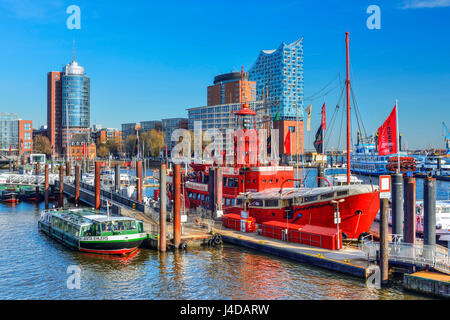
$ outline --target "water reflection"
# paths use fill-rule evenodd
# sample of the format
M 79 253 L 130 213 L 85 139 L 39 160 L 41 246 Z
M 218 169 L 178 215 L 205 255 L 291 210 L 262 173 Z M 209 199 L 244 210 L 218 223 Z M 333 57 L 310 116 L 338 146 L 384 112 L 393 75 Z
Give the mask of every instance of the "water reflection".
M 124 257 L 91 254 L 73 251 L 38 231 L 37 224 L 40 210 L 44 207 L 43 203 L 20 203 L 13 207 L 0 204 L 0 248 L 3 252 L 0 256 L 0 299 L 207 299 L 262 299 L 266 300 L 281 299 L 404 299 L 418 297 L 405 294 L 398 285 L 387 289 L 379 290 L 369 290 L 361 280 L 346 277 L 324 270 L 229 245 L 218 248 L 202 249 L 162 253 L 141 248 Z M 72 265 L 80 266 L 81 272 L 81 290 L 71 290 L 67 288 L 67 268 Z

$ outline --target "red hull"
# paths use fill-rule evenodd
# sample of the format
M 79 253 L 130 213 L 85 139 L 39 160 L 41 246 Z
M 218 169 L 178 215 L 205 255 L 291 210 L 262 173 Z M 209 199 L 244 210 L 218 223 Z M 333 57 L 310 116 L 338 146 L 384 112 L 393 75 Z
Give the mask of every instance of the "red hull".
M 334 222 L 334 217 L 335 205 L 329 200 L 319 202 L 311 203 L 300 206 L 293 206 L 293 213 L 286 217 L 286 207 L 282 208 L 249 208 L 249 216 L 256 218 L 256 223 L 260 224 L 270 221 L 276 221 L 285 222 L 302 225 L 312 225 L 330 228 L 338 228 Z M 344 197 L 345 201 L 339 204 L 341 221 L 339 228 L 345 235 L 349 239 L 357 239 L 361 234 L 369 231 L 379 209 L 379 191 L 373 191 Z M 242 208 L 238 207 L 226 208 L 226 213 L 240 213 Z
M 133 248 L 114 250 L 97 250 L 80 248 L 80 251 L 84 252 L 102 254 L 106 254 L 121 255 L 129 253 L 137 249 L 138 248 Z

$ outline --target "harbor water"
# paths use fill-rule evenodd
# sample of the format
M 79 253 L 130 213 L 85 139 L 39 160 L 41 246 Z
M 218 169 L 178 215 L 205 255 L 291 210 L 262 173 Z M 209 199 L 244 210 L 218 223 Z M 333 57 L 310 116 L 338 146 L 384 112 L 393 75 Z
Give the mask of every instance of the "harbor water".
M 146 249 L 140 249 L 126 257 L 117 257 L 83 253 L 72 251 L 38 231 L 37 223 L 43 204 L 21 202 L 15 206 L 0 204 L 0 299 L 177 299 L 335 299 L 423 299 L 423 297 L 405 293 L 398 282 L 385 289 L 370 288 L 361 280 L 291 261 L 226 244 L 221 248 L 190 249 L 186 251 L 161 253 Z M 71 289 L 68 285 L 74 266 L 80 270 L 80 288 Z
M 404 292 L 399 278 L 389 288 L 378 289 L 369 287 L 361 280 L 307 265 L 227 244 L 217 248 L 193 248 L 185 251 L 161 253 L 146 249 L 140 249 L 125 257 L 90 254 L 72 251 L 38 231 L 38 220 L 45 203 L 22 202 L 15 205 L 0 204 L 0 299 L 198 299 L 349 299 L 427 299 L 422 296 Z M 80 287 L 71 289 L 69 284 L 74 268 L 79 270 Z M 315 181 L 315 171 L 308 174 L 308 181 Z M 146 194 L 151 195 L 152 190 L 147 190 Z

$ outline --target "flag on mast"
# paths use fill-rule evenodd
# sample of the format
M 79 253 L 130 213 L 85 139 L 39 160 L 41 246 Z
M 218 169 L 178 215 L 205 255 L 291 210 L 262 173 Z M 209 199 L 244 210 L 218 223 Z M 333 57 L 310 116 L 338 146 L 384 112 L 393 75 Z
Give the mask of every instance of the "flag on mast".
M 315 137 L 314 146 L 316 150 L 317 153 L 323 153 L 323 128 L 322 123 L 316 133 Z
M 309 131 L 310 131 L 311 114 L 311 112 L 312 104 L 310 104 L 306 110 L 307 114 L 307 126 L 306 130 Z
M 321 113 L 322 115 L 321 121 L 321 125 L 323 130 L 326 130 L 326 121 L 325 106 L 325 101 L 324 104 L 323 104 Z
M 291 138 L 290 131 L 289 129 L 284 142 L 285 152 L 288 155 L 292 154 L 291 153 Z
M 398 153 L 397 132 L 397 105 L 395 105 L 394 108 L 382 126 L 378 128 L 377 132 L 378 136 L 378 140 L 377 144 L 379 155 L 386 155 L 391 154 Z

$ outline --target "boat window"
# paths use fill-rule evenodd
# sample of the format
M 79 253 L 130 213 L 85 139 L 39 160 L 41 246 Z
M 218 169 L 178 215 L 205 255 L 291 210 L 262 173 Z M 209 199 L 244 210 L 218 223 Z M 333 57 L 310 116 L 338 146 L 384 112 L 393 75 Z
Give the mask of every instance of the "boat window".
M 345 191 L 338 191 L 336 194 L 337 197 L 342 196 L 344 196 L 348 194 L 348 190 L 343 190 Z
M 266 183 L 266 179 L 263 179 L 263 183 Z
M 324 199 L 333 198 L 334 194 L 334 192 L 330 192 L 332 193 L 328 193 L 321 195 L 321 199 Z
M 233 207 L 236 203 L 236 201 L 233 197 L 231 200 L 231 204 Z
M 236 198 L 236 205 L 241 206 L 242 204 L 242 199 L 238 198 L 237 200 Z
M 136 228 L 136 221 L 131 221 L 131 225 L 130 228 L 131 230 L 135 230 Z
M 204 194 L 201 194 L 201 200 L 204 201 L 205 199 Z
M 318 198 L 318 196 L 310 196 L 308 197 L 304 197 L 304 201 L 307 202 L 316 201 Z
M 230 198 L 225 198 L 225 205 L 228 206 L 230 205 Z
M 250 206 L 257 207 L 262 207 L 263 205 L 263 200 L 258 199 L 254 199 L 250 201 Z
M 270 178 L 269 183 L 272 183 L 272 179 L 271 180 Z
M 278 207 L 278 200 L 266 200 L 264 201 L 265 203 L 265 207 Z
M 255 184 L 256 183 L 256 179 L 253 179 L 253 183 Z

